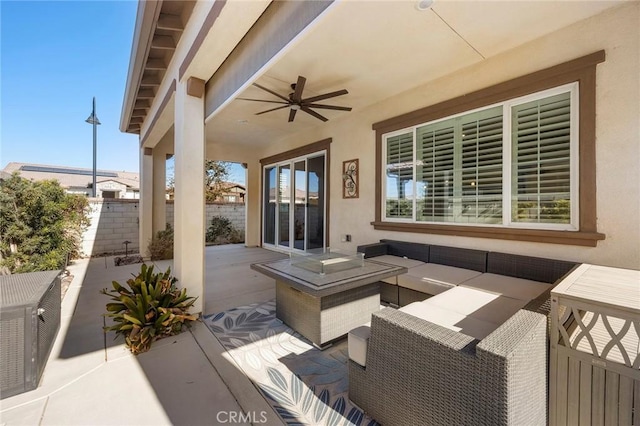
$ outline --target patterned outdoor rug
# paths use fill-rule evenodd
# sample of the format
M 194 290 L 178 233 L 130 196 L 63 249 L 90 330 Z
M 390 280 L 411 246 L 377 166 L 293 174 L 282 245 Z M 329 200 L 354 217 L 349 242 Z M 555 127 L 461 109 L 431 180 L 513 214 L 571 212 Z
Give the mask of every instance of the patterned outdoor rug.
M 265 303 L 249 305 L 205 317 L 204 321 L 238 366 L 262 393 L 287 425 L 362 425 L 370 426 L 378 424 L 351 403 L 348 397 L 347 344 L 346 339 L 323 351 L 316 348 L 307 340 L 275 318 L 275 300 Z

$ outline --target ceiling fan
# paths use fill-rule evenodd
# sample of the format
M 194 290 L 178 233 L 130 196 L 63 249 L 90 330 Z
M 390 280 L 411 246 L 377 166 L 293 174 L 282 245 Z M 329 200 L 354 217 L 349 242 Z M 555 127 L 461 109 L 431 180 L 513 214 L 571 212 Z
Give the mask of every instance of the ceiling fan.
M 288 121 L 293 122 L 298 110 L 301 110 L 314 117 L 324 122 L 329 120 L 312 109 L 324 109 L 344 111 L 351 111 L 352 107 L 347 107 L 332 105 L 318 104 L 317 102 L 330 98 L 348 94 L 348 91 L 344 89 L 320 95 L 307 98 L 302 98 L 303 91 L 306 81 L 305 77 L 299 76 L 296 83 L 291 84 L 292 91 L 288 96 L 284 96 L 254 82 L 253 85 L 279 98 L 279 101 L 257 99 L 237 98 L 241 100 L 281 104 L 281 106 L 260 112 L 255 115 L 259 115 L 286 108 L 290 108 L 289 117 Z

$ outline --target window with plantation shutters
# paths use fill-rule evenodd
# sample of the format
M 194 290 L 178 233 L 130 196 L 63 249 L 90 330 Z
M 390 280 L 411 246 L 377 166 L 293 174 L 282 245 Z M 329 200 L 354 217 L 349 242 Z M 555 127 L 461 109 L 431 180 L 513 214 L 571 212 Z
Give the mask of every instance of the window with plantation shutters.
M 416 173 L 417 189 L 416 220 L 420 222 L 483 223 L 502 223 L 502 152 L 503 148 L 502 127 L 502 106 L 463 115 L 458 117 L 419 127 L 416 131 L 416 154 L 417 158 Z
M 575 182 L 577 151 L 574 110 L 571 105 L 577 97 L 577 84 L 570 84 L 565 86 L 507 101 L 500 104 L 423 124 L 383 137 L 386 156 L 385 220 L 421 223 L 573 230 L 577 229 L 577 182 Z
M 463 121 L 461 131 L 462 166 L 461 177 L 462 207 L 461 222 L 493 224 L 502 222 L 503 210 L 502 192 L 503 154 L 503 127 L 502 108 L 497 107 L 475 114 L 478 116 Z
M 411 199 L 413 196 L 413 176 L 414 172 L 413 153 L 413 132 L 387 137 L 386 143 L 386 217 L 390 218 L 411 219 L 413 216 L 413 205 Z
M 454 123 L 450 120 L 422 127 L 417 129 L 417 156 L 416 179 L 419 183 L 418 192 L 416 217 L 418 221 L 446 222 L 453 220 L 453 211 L 452 206 L 454 197 L 455 137 Z
M 571 116 L 570 93 L 563 93 L 558 95 L 525 103 L 512 108 L 512 221 L 522 223 L 570 223 L 571 219 Z

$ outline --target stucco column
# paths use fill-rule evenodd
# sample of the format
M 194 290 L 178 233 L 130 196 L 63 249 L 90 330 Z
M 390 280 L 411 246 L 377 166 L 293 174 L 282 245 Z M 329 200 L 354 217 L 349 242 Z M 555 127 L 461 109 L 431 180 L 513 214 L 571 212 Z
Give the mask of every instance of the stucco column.
M 260 203 L 260 183 L 261 165 L 257 160 L 247 163 L 246 183 L 245 206 L 245 246 L 250 247 L 255 247 L 260 245 L 261 238 L 260 237 L 261 212 Z
M 142 148 L 140 154 L 140 189 L 139 212 L 139 249 L 140 255 L 146 258 L 148 255 L 148 245 L 152 235 L 153 205 L 153 160 L 151 148 Z
M 174 212 L 175 216 L 174 243 L 174 274 L 178 280 L 178 285 L 187 289 L 188 296 L 199 297 L 190 312 L 195 313 L 204 312 L 204 284 L 205 266 L 204 262 L 205 222 L 204 172 L 205 152 L 204 113 L 204 81 L 190 77 L 187 81 L 177 82 L 175 102 L 175 191 Z
M 153 234 L 155 236 L 157 232 L 166 229 L 166 153 L 162 150 L 156 148 L 153 152 Z

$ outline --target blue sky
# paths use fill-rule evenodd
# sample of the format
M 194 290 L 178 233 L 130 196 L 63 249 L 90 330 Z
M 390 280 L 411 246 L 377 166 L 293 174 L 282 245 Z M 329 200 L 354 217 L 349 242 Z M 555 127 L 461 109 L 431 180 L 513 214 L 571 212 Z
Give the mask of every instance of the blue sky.
M 99 169 L 138 171 L 138 136 L 119 132 L 119 123 L 128 68 L 137 7 L 137 1 L 14 1 L 0 0 L 0 168 L 4 168 L 9 162 L 19 162 L 92 168 L 93 157 L 92 126 L 84 122 L 91 113 L 93 96 L 97 102 L 97 115 L 102 124 L 98 128 L 97 165 Z M 244 182 L 244 174 L 235 167 L 232 171 L 232 180 Z

